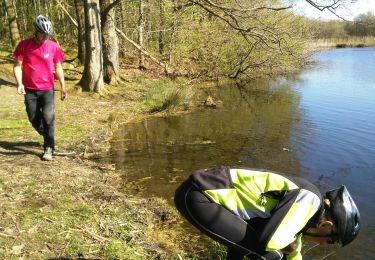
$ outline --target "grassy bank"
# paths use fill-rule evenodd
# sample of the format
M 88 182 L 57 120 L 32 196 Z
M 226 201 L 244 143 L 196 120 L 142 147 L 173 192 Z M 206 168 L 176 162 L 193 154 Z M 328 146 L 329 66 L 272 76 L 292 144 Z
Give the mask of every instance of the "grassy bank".
M 3 50 L 0 54 L 1 59 L 0 80 L 1 101 L 0 110 L 0 210 L 1 214 L 0 233 L 0 259 L 213 259 L 212 254 L 216 254 L 222 249 L 214 244 L 208 248 L 201 246 L 201 238 L 194 234 L 188 234 L 181 228 L 182 220 L 176 211 L 160 198 L 144 199 L 125 192 L 121 173 L 112 164 L 100 164 L 88 158 L 108 149 L 108 138 L 119 123 L 136 121 L 148 116 L 153 112 L 175 113 L 187 109 L 192 93 L 185 80 L 170 81 L 166 79 L 154 79 L 135 70 L 121 71 L 124 83 L 108 87 L 106 96 L 87 93 L 80 93 L 75 86 L 80 77 L 80 69 L 68 64 L 64 64 L 69 95 L 65 102 L 58 100 L 59 92 L 56 92 L 56 129 L 57 149 L 61 151 L 75 151 L 75 155 L 70 157 L 56 156 L 52 162 L 41 162 L 42 138 L 30 127 L 24 110 L 23 97 L 17 95 L 12 74 L 12 62 L 9 52 Z

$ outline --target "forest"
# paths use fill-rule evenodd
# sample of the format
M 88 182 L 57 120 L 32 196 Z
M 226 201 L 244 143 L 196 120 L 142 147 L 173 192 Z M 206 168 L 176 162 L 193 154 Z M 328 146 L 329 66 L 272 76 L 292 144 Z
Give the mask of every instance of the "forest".
M 84 65 L 82 77 L 80 84 L 83 90 L 100 92 L 105 88 L 105 84 L 113 84 L 122 79 L 118 72 L 122 63 L 142 70 L 156 68 L 172 78 L 178 76 L 209 79 L 221 77 L 233 78 L 244 77 L 253 77 L 260 74 L 271 74 L 297 67 L 304 61 L 305 54 L 309 51 L 307 44 L 315 39 L 374 36 L 374 15 L 370 13 L 361 15 L 352 22 L 339 20 L 329 21 L 310 20 L 293 13 L 290 6 L 281 1 L 222 1 L 214 2 L 207 0 L 160 0 L 154 1 L 140 0 L 136 1 L 106 0 L 89 1 L 79 0 L 54 1 L 40 0 L 3 0 L 0 16 L 2 20 L 0 27 L 1 35 L 9 35 L 2 39 L 3 44 L 11 48 L 20 40 L 34 35 L 33 20 L 39 14 L 45 15 L 51 19 L 54 25 L 54 39 L 59 42 L 65 52 L 68 61 Z M 330 4 L 327 0 L 327 6 L 317 8 L 336 10 L 338 3 Z M 314 1 L 306 1 L 307 6 Z

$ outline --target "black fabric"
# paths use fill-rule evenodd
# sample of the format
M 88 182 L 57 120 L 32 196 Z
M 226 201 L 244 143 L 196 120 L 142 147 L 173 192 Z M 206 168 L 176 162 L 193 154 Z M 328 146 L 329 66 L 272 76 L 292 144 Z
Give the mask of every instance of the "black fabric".
M 206 169 L 198 170 L 193 173 L 190 177 L 193 184 L 200 190 L 225 189 L 228 189 L 233 188 L 233 184 L 230 175 L 229 171 L 229 167 L 226 167 L 222 166 L 222 167 Z
M 272 190 L 268 191 L 264 193 L 261 194 L 264 196 L 275 200 L 279 200 L 283 199 L 284 196 L 286 192 L 289 192 L 286 190 Z
M 291 207 L 297 196 L 300 190 L 296 189 L 297 190 L 292 190 L 285 193 L 284 197 L 280 200 L 278 205 L 271 211 L 271 218 L 269 218 L 260 235 L 259 236 L 258 246 L 261 248 L 266 248 L 266 246 L 279 225 Z
M 284 177 L 288 179 L 297 185 L 300 189 L 304 189 L 312 192 L 318 196 L 321 201 L 322 201 L 322 195 L 318 188 L 312 183 L 308 181 L 307 180 L 297 176 L 284 175 Z
M 53 149 L 55 145 L 54 132 L 54 93 L 53 89 L 41 91 L 26 89 L 25 102 L 26 110 L 29 120 L 34 128 L 39 134 L 43 136 L 44 140 L 44 148 L 49 147 Z
M 188 221 L 202 232 L 216 241 L 228 247 L 228 257 L 233 257 L 227 259 L 242 259 L 241 256 L 255 252 L 259 253 L 261 255 L 268 253 L 257 247 L 259 238 L 257 230 L 261 230 L 261 227 L 253 228 L 250 224 L 217 203 L 212 202 L 200 191 L 196 189 L 190 180 L 186 180 L 176 191 L 175 196 L 175 205 L 178 210 Z M 260 257 L 255 259 L 268 259 Z M 263 222 L 252 222 L 260 224 Z

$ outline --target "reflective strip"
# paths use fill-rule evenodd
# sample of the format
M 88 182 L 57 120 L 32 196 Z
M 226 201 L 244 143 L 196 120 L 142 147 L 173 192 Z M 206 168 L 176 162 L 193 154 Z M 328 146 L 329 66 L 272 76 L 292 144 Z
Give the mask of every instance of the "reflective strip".
M 303 189 L 301 189 L 297 196 L 295 203 L 302 203 L 312 205 L 318 207 L 319 207 L 321 202 L 318 196 L 310 191 Z
M 318 210 L 320 205 L 320 201 L 319 197 L 315 194 L 307 190 L 301 189 L 301 192 L 297 196 L 296 201 L 292 205 L 290 209 L 274 233 L 267 245 L 266 250 L 270 251 L 284 248 L 295 240 L 295 236 L 299 231 L 303 229 L 309 220 Z
M 244 210 L 234 209 L 230 209 L 233 213 L 239 216 L 243 219 L 246 220 L 250 220 L 251 218 L 258 217 L 263 218 L 267 218 L 271 217 L 271 216 L 270 212 L 264 212 L 257 210 L 249 210 L 251 209 Z

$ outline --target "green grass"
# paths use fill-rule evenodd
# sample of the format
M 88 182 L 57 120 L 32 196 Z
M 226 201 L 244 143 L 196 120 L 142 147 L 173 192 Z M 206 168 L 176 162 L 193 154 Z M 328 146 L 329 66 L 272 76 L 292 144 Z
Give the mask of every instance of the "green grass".
M 174 82 L 165 79 L 153 82 L 141 82 L 145 86 L 142 88 L 147 89 L 147 93 L 144 97 L 136 107 L 141 110 L 153 113 L 158 112 L 166 111 L 170 111 L 176 109 L 182 109 L 186 110 L 189 106 L 193 93 L 191 89 L 188 86 L 184 85 L 184 81 L 180 79 Z
M 6 186 L 3 180 L 0 179 L 0 191 L 4 189 Z
M 12 130 L 16 130 L 23 129 L 29 125 L 29 123 L 27 119 L 12 118 L 8 118 L 4 117 L 5 118 L 1 118 L 0 123 L 0 131 Z M 16 134 L 15 132 L 14 134 Z
M 86 129 L 82 126 L 77 123 L 72 122 L 69 124 L 59 124 L 59 122 L 57 122 L 56 133 L 56 139 L 60 140 L 65 139 L 79 139 L 86 135 Z
M 94 211 L 90 206 L 82 204 L 75 207 L 74 212 L 74 213 L 78 215 L 82 218 L 88 218 L 93 215 Z
M 213 242 L 208 248 L 207 255 L 208 259 L 226 259 L 226 247 L 216 242 Z
M 133 260 L 139 259 L 144 259 L 143 255 L 147 255 L 141 250 L 136 250 L 125 243 L 121 243 L 123 242 L 116 240 L 114 240 L 107 244 L 104 250 L 104 258 L 108 260 L 126 259 Z

